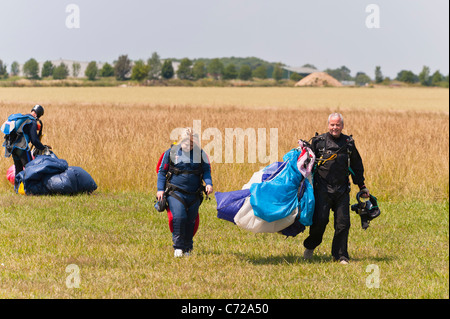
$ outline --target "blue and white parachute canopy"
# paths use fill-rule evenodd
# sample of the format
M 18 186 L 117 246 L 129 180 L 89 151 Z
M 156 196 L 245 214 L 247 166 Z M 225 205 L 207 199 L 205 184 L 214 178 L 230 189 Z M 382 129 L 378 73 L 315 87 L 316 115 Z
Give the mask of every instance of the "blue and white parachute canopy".
M 283 158 L 283 162 L 275 162 L 254 173 L 249 182 L 240 190 L 228 192 L 215 192 L 217 203 L 217 217 L 234 223 L 240 227 L 255 233 L 274 232 L 280 232 L 288 236 L 294 236 L 312 224 L 312 216 L 314 212 L 314 195 L 311 180 L 311 172 L 314 164 L 315 156 L 305 142 L 299 141 L 300 146 L 288 152 Z

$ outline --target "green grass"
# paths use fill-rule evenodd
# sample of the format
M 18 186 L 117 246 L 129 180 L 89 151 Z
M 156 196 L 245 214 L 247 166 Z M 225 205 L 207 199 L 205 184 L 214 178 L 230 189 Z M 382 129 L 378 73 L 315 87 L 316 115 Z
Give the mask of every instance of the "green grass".
M 310 262 L 302 259 L 304 233 L 292 239 L 278 234 L 255 234 L 243 230 L 229 222 L 217 218 L 214 199 L 203 204 L 201 210 L 200 228 L 194 239 L 194 253 L 188 258 L 174 259 L 166 213 L 158 213 L 153 207 L 153 195 L 134 193 L 107 193 L 97 192 L 90 196 L 20 196 L 12 192 L 0 194 L 0 298 L 296 298 L 449 298 L 449 210 L 448 201 L 442 202 L 413 201 L 409 202 L 380 202 L 382 214 L 366 231 L 361 229 L 359 217 L 352 212 L 352 225 L 349 244 L 351 264 L 343 265 L 333 262 L 330 253 L 333 220 L 331 219 L 322 244 Z M 68 288 L 66 267 L 72 264 L 79 266 L 80 288 Z M 371 273 L 365 271 L 369 265 L 376 265 L 380 272 L 380 288 L 368 288 L 365 281 Z

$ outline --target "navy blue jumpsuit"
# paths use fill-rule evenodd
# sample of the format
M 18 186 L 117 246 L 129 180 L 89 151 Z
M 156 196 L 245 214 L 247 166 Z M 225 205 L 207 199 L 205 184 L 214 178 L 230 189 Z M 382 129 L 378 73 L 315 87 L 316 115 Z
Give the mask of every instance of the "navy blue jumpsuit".
M 206 184 L 212 186 L 211 169 L 207 155 L 202 151 L 198 152 L 199 148 L 195 148 L 189 152 L 184 152 L 181 147 L 175 146 L 169 149 L 165 152 L 160 166 L 158 172 L 157 191 L 165 191 L 166 187 L 166 177 L 169 172 L 170 160 L 172 160 L 173 166 L 178 173 L 172 173 L 169 183 L 175 187 L 174 194 L 177 196 L 168 196 L 167 199 L 170 210 L 173 216 L 173 232 L 172 236 L 174 249 L 181 249 L 185 252 L 189 252 L 193 247 L 193 241 L 195 221 L 197 217 L 200 204 L 200 197 L 198 192 L 202 184 L 202 178 Z M 201 161 L 199 155 L 201 153 Z

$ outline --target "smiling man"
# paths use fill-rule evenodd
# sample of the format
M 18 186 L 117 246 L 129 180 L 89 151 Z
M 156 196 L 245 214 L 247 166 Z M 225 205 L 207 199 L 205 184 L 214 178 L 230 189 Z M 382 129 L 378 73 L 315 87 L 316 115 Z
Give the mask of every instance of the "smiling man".
M 348 250 L 347 250 L 350 225 L 349 199 L 350 185 L 348 175 L 352 175 L 353 183 L 359 186 L 360 190 L 364 192 L 364 197 L 369 197 L 369 192 L 364 183 L 364 170 L 363 163 L 352 137 L 341 133 L 344 127 L 344 119 L 340 113 L 331 113 L 328 118 L 328 132 L 314 137 L 311 143 L 311 149 L 315 153 L 317 161 L 314 177 L 315 210 L 313 217 L 313 223 L 310 227 L 309 235 L 304 242 L 304 259 L 311 259 L 315 248 L 321 244 L 324 232 L 329 221 L 330 210 L 334 211 L 334 227 L 335 231 L 332 244 L 332 255 L 335 260 L 343 264 L 347 264 L 349 260 Z

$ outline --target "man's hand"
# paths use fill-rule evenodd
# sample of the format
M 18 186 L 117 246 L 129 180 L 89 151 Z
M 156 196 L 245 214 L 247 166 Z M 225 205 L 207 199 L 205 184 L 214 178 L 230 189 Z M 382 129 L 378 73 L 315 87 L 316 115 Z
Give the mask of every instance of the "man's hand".
M 213 191 L 213 186 L 211 185 L 206 185 L 206 186 L 205 190 L 207 195 L 210 195 Z
M 160 201 L 162 200 L 164 195 L 164 191 L 157 191 L 156 197 L 157 195 L 157 200 Z
M 360 192 L 362 192 L 361 197 L 365 198 L 369 198 L 370 193 L 368 188 L 364 186 L 360 188 Z

